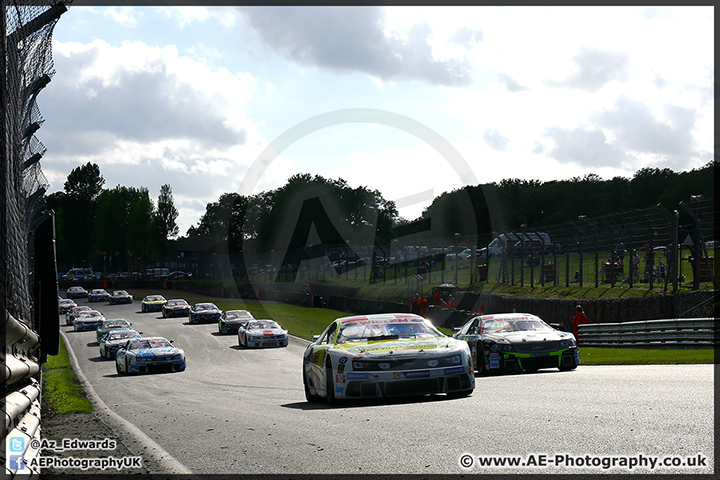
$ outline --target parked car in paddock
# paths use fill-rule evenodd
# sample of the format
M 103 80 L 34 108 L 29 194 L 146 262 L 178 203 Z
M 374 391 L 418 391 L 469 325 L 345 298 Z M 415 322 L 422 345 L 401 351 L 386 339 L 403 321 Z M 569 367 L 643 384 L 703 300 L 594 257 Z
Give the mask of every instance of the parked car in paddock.
M 90 310 L 80 312 L 75 318 L 73 322 L 74 331 L 79 331 L 96 330 L 101 325 L 105 318 L 101 312 L 92 309 Z
M 474 317 L 460 327 L 453 337 L 467 342 L 472 353 L 479 374 L 490 372 L 533 372 L 543 368 L 557 368 L 561 370 L 573 370 L 580 364 L 579 352 L 573 334 L 555 329 L 536 316 L 528 313 L 503 313 L 505 314 L 481 315 Z
M 80 313 L 93 310 L 90 306 L 85 305 L 81 306 L 72 307 L 66 314 L 66 325 L 71 326 L 74 324 L 74 321 Z
M 254 319 L 253 315 L 248 310 L 229 310 L 224 312 L 218 322 L 218 331 L 222 334 L 230 334 L 237 333 L 240 325 Z
M 191 307 L 186 300 L 182 299 L 169 299 L 166 303 L 162 308 L 162 314 L 163 318 L 173 317 L 180 316 L 185 316 L 189 315 Z
M 124 319 L 106 319 L 99 325 L 96 332 L 97 340 L 99 343 L 111 330 L 122 329 L 129 329 L 133 328 L 131 323 Z
M 59 314 L 66 314 L 73 308 L 77 306 L 77 304 L 71 299 L 64 299 L 60 298 L 58 301 L 58 310 Z
M 306 398 L 310 402 L 316 402 L 324 398 L 331 404 L 337 399 L 352 399 L 426 395 L 444 393 L 449 396 L 458 397 L 470 395 L 475 387 L 474 368 L 468 343 L 446 336 L 427 320 L 417 315 L 401 313 L 390 313 L 336 318 L 307 348 L 303 356 L 303 380 Z
M 218 322 L 222 315 L 222 311 L 213 303 L 205 302 L 203 303 L 197 303 L 190 309 L 189 316 L 189 323 L 197 323 Z
M 100 341 L 99 348 L 99 352 L 101 357 L 108 359 L 114 358 L 120 346 L 125 344 L 128 339 L 141 337 L 142 333 L 132 329 L 118 329 L 109 331 L 107 335 Z
M 110 305 L 122 304 L 129 303 L 133 303 L 133 296 L 124 290 L 115 290 L 109 298 L 108 300 Z
M 157 294 L 149 295 L 145 296 L 141 303 L 141 312 L 153 312 L 162 311 L 163 307 L 167 302 L 164 296 Z
M 67 289 L 66 294 L 66 298 L 72 299 L 79 298 L 85 298 L 89 296 L 87 290 L 80 286 L 72 286 Z
M 106 290 L 102 289 L 92 289 L 88 294 L 88 301 L 92 302 L 109 301 L 110 295 Z
M 284 330 L 277 322 L 267 319 L 261 320 L 251 320 L 241 324 L 238 328 L 238 344 L 247 348 L 252 347 L 286 347 L 288 344 L 288 339 L 287 330 Z
M 127 340 L 116 352 L 116 370 L 118 374 L 145 373 L 175 372 L 184 371 L 186 367 L 185 355 L 183 350 L 174 346 L 164 337 L 141 337 Z

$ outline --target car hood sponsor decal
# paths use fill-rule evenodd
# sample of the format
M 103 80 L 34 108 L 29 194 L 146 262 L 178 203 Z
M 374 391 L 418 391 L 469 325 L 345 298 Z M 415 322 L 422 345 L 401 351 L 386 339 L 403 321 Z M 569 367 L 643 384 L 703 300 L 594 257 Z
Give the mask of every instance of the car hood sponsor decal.
M 136 356 L 142 358 L 150 358 L 158 356 L 163 356 L 175 354 L 180 352 L 179 349 L 171 347 L 162 347 L 164 348 L 147 349 L 143 349 L 137 350 Z
M 513 332 L 496 334 L 486 335 L 487 338 L 496 339 L 504 339 L 509 341 L 512 343 L 533 342 L 552 341 L 559 341 L 570 337 L 561 332 L 551 332 Z
M 405 352 L 412 351 L 424 351 L 457 347 L 457 340 L 450 341 L 446 340 L 434 342 L 430 342 L 426 340 L 410 341 L 404 341 L 390 340 L 391 341 L 368 342 L 370 343 L 360 342 L 334 346 L 339 350 L 344 350 L 350 353 L 355 353 L 378 354 L 399 351 Z

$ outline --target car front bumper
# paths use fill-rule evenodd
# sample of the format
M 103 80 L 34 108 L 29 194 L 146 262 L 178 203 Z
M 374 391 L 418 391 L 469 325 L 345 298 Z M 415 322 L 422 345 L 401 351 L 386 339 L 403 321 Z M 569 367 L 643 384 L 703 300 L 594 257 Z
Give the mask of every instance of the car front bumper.
M 179 371 L 183 371 L 186 367 L 186 362 L 183 360 L 156 360 L 151 362 L 137 363 L 131 363 L 128 367 L 128 373 L 166 373 Z
M 465 392 L 475 388 L 475 379 L 470 366 L 460 366 L 423 370 L 395 371 L 349 372 L 345 374 L 335 374 L 335 397 L 353 399 L 416 396 L 445 393 Z
M 490 353 L 488 357 L 488 366 L 491 371 L 511 371 L 534 370 L 545 368 L 553 368 L 572 367 L 580 364 L 579 351 L 576 347 L 549 352 L 535 353 L 501 352 L 503 353 Z

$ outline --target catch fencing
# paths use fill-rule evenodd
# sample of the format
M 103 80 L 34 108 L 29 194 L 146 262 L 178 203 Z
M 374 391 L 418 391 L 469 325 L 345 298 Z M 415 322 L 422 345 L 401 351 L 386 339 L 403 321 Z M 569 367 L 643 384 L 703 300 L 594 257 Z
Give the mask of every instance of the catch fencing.
M 17 473 L 38 475 L 37 469 L 23 468 L 22 458 L 26 463 L 38 454 L 36 439 L 40 437 L 41 366 L 49 354 L 58 354 L 59 328 L 53 213 L 45 209 L 44 196 L 49 184 L 40 167 L 40 161 L 47 148 L 34 136 L 44 121 L 37 105 L 37 96 L 48 83 L 54 73 L 52 58 L 52 33 L 59 16 L 68 9 L 69 1 L 38 1 L 31 2 L 1 2 L 0 7 L 0 70 L 3 74 L 0 84 L 0 206 L 0 287 L 0 308 L 3 341 L 2 362 L 5 371 L 2 403 L 5 414 L 3 437 L 5 448 L 0 455 L 8 479 Z

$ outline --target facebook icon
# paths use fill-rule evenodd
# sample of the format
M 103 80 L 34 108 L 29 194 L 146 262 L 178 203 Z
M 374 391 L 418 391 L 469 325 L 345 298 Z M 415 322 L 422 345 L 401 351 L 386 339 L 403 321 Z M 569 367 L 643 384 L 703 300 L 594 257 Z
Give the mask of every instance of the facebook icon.
M 9 460 L 10 466 L 10 470 L 21 470 L 25 469 L 25 460 L 23 455 L 11 455 Z

